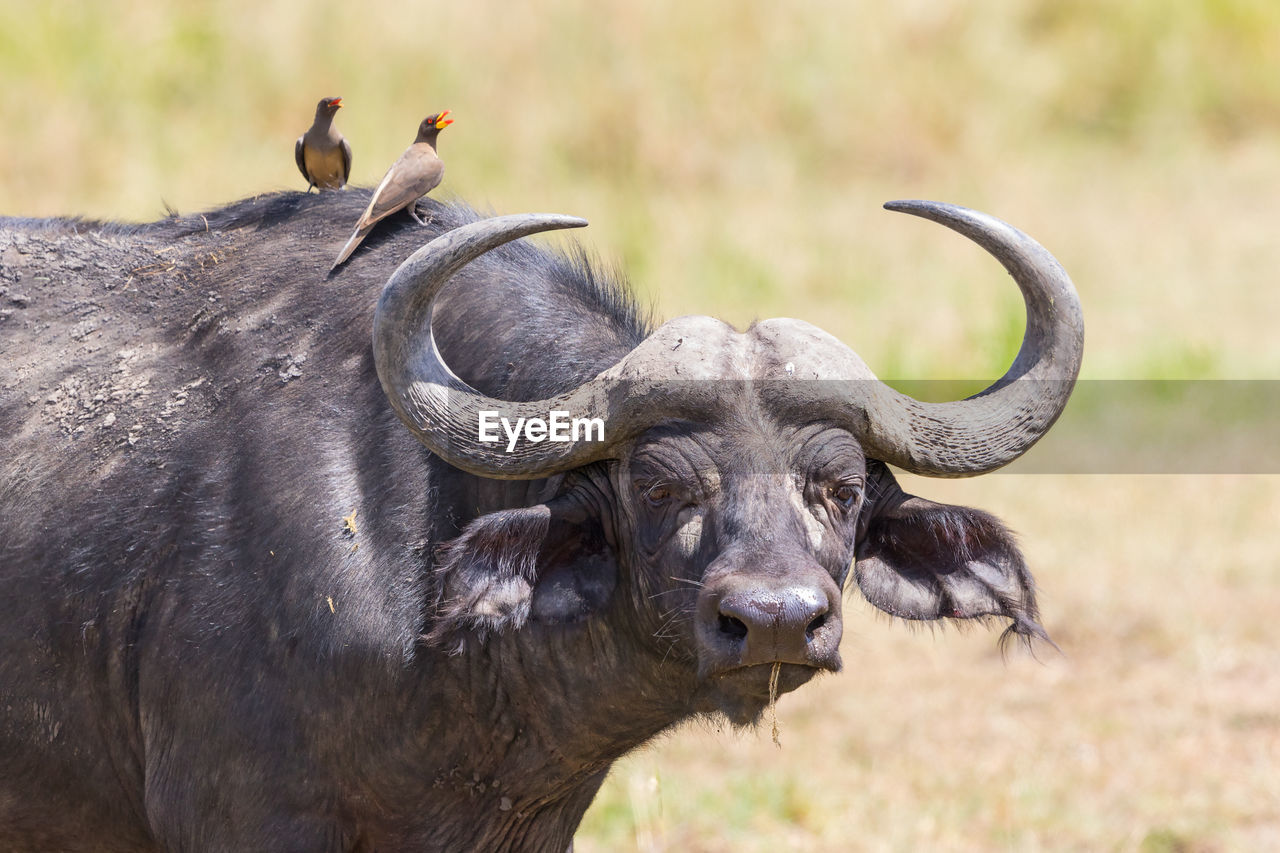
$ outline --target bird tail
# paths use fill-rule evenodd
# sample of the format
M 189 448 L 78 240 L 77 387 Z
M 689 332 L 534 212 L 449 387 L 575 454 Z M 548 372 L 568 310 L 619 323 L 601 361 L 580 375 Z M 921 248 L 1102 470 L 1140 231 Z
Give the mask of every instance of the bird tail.
M 358 227 L 342 249 L 332 267 L 331 272 L 346 261 L 361 243 L 365 238 L 372 228 L 374 223 L 364 227 Z

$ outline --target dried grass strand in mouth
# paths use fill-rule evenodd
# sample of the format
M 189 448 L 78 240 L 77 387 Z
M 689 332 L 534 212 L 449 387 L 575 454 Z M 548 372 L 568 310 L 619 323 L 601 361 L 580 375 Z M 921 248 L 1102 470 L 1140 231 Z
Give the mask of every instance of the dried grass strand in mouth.
M 781 667 L 781 662 L 774 662 L 769 683 L 769 706 L 772 728 L 772 740 L 777 747 L 781 749 L 778 720 L 776 711 L 778 692 L 778 685 Z

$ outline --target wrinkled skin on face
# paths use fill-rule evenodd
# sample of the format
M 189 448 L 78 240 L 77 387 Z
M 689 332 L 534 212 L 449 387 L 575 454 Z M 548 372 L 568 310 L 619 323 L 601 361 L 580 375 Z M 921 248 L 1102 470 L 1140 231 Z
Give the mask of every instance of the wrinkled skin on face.
M 822 424 L 779 424 L 759 414 L 744 400 L 733 423 L 711 426 L 679 420 L 647 431 L 616 461 L 590 467 L 560 479 L 554 499 L 535 506 L 492 513 L 476 520 L 448 549 L 440 565 L 440 617 L 433 638 L 455 642 L 469 631 L 512 632 L 531 620 L 548 624 L 586 621 L 609 605 L 624 605 L 649 654 L 687 671 L 690 712 L 720 712 L 740 726 L 756 721 L 769 702 L 770 672 L 780 663 L 779 693 L 794 690 L 817 674 L 840 669 L 841 590 L 853 560 L 857 587 L 879 609 L 907 619 L 1008 617 L 1013 633 L 1039 637 L 1032 581 L 1009 533 L 994 518 L 975 510 L 932 503 L 904 493 L 884 464 L 866 460 L 856 439 L 845 430 Z
M 798 428 L 761 423 L 716 433 L 690 425 L 675 425 L 650 432 L 616 471 L 615 482 L 634 543 L 635 593 L 660 604 L 658 637 L 696 669 L 700 681 L 699 710 L 721 710 L 737 724 L 755 719 L 769 699 L 769 676 L 775 662 L 783 664 L 779 690 L 793 690 L 819 672 L 839 670 L 841 623 L 839 591 L 851 559 L 854 527 L 864 494 L 865 464 L 858 444 L 844 431 L 816 426 Z

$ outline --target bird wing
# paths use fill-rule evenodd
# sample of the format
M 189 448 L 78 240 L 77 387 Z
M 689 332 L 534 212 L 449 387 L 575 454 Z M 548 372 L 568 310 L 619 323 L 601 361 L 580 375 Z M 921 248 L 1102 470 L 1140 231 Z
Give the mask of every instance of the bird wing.
M 431 147 L 426 144 L 415 143 L 408 148 L 388 171 L 374 193 L 370 203 L 357 227 L 371 225 L 413 203 L 436 187 L 441 182 L 444 169 L 442 162 Z
M 304 135 L 297 138 L 295 146 L 295 160 L 299 170 L 307 181 L 309 185 L 313 182 L 306 168 L 304 153 Z
M 342 138 L 340 141 L 340 148 L 342 160 L 342 180 L 344 184 L 349 180 L 352 162 L 352 150 L 350 145 L 346 139 Z

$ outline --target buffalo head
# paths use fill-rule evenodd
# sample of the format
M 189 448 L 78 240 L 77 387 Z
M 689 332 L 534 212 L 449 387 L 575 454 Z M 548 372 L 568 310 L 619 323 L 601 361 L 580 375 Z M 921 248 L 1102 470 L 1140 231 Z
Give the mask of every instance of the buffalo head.
M 721 710 L 737 723 L 753 720 L 768 702 L 771 675 L 780 664 L 779 690 L 792 690 L 819 672 L 840 668 L 841 589 L 851 565 L 861 592 L 880 609 L 908 619 L 1005 617 L 1018 635 L 1039 635 L 1032 580 L 1007 530 L 984 512 L 928 502 L 902 492 L 885 463 L 930 476 L 966 476 L 990 471 L 1017 458 L 1045 433 L 1064 408 L 1080 366 L 1083 330 L 1078 300 L 1067 275 L 1047 252 L 1027 236 L 998 220 L 963 208 L 924 202 L 898 202 L 889 207 L 935 220 L 974 240 L 1001 261 L 1021 288 L 1027 306 L 1027 332 L 1015 362 L 1001 379 L 973 398 L 949 403 L 922 403 L 881 384 L 854 351 L 811 324 L 783 318 L 759 322 L 743 333 L 707 316 L 672 319 L 596 378 L 551 399 L 513 401 L 488 398 L 454 374 L 436 347 L 431 328 L 433 300 L 456 271 L 489 250 L 534 232 L 585 225 L 582 220 L 552 215 L 507 216 L 476 222 L 443 235 L 410 257 L 386 283 L 375 318 L 373 351 L 384 391 L 400 418 L 425 446 L 457 467 L 483 478 L 545 480 L 541 503 L 480 515 L 439 555 L 440 602 L 431 630 L 437 639 L 518 628 L 530 619 L 553 623 L 588 619 L 608 606 L 626 606 L 627 632 L 689 678 L 692 711 Z M 526 434 L 496 443 L 477 442 L 477 424 L 482 411 L 498 412 L 512 423 L 558 411 L 606 423 L 604 440 L 548 441 Z

